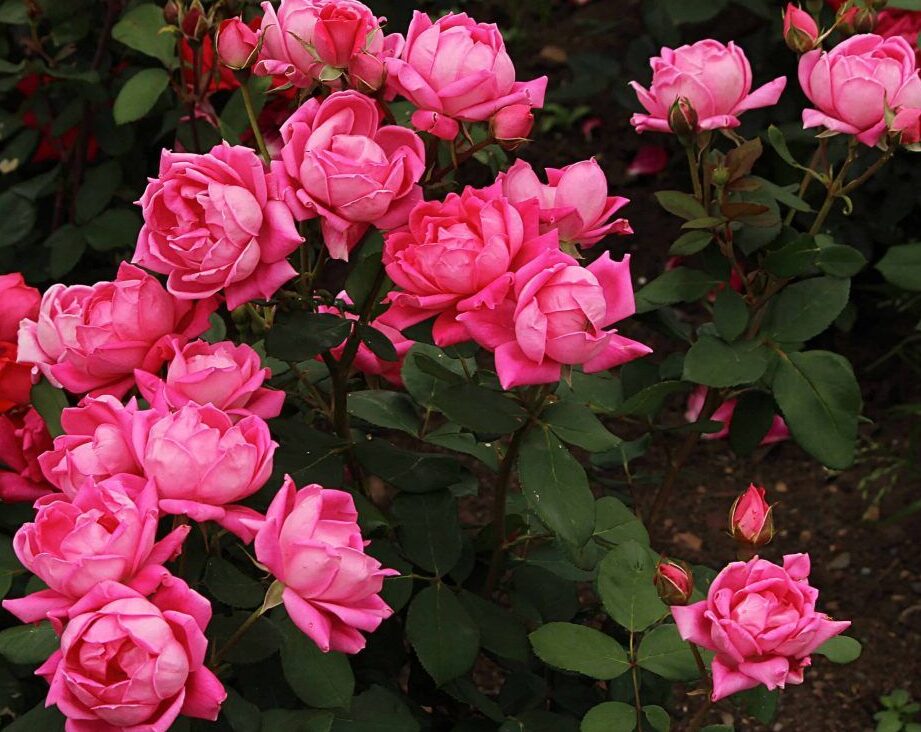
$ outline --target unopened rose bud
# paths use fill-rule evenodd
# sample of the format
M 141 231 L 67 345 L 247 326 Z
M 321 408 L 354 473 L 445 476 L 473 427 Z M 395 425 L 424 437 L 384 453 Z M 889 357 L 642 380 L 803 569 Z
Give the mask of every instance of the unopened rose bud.
M 697 133 L 698 129 L 698 115 L 690 101 L 685 97 L 678 97 L 671 106 L 668 119 L 670 128 L 680 139 L 687 140 Z
M 515 149 L 527 140 L 535 121 L 529 104 L 512 104 L 500 109 L 491 119 L 491 129 L 493 135 L 505 149 Z
M 921 141 L 921 109 L 911 108 L 902 108 L 894 115 L 889 127 L 893 144 L 911 145 L 915 145 Z
M 772 508 L 765 500 L 765 488 L 751 484 L 747 490 L 736 499 L 730 511 L 730 530 L 733 537 L 738 543 L 747 547 L 755 548 L 768 544 L 773 539 L 774 531 Z
M 364 94 L 372 95 L 382 87 L 386 78 L 386 71 L 383 61 L 373 54 L 365 52 L 359 52 L 349 62 L 347 70 L 350 87 L 359 91 Z
M 217 34 L 217 49 L 219 58 L 222 64 L 232 69 L 237 70 L 248 68 L 255 62 L 258 46 L 258 39 L 256 33 L 239 18 L 233 18 L 222 21 Z
M 184 36 L 190 40 L 201 41 L 207 35 L 209 26 L 208 18 L 198 0 L 193 0 L 192 4 L 182 12 L 180 12 L 179 26 Z
M 787 6 L 784 16 L 783 25 L 784 38 L 788 47 L 799 55 L 812 50 L 818 41 L 819 33 L 818 25 L 811 15 L 790 2 Z
M 179 10 L 178 6 L 174 0 L 169 0 L 164 7 L 163 11 L 164 21 L 169 25 L 176 25 L 178 22 L 179 14 Z
M 687 605 L 692 595 L 694 587 L 693 575 L 689 566 L 683 561 L 663 558 L 658 565 L 654 580 L 660 599 L 669 606 L 680 606 Z
M 719 165 L 714 170 L 712 176 L 712 181 L 714 185 L 721 188 L 726 186 L 729 182 L 731 177 L 731 172 L 725 165 Z
M 854 32 L 860 34 L 872 33 L 876 27 L 877 19 L 877 11 L 871 8 L 863 8 L 858 11 L 855 17 L 853 24 Z

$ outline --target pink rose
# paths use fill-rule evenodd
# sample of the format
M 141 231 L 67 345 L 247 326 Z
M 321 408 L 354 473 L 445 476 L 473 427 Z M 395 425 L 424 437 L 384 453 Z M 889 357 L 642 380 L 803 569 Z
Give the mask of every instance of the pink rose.
M 107 394 L 122 397 L 134 384 L 133 372 L 137 368 L 154 372 L 164 362 L 166 336 L 175 336 L 183 339 L 200 335 L 209 327 L 209 317 L 217 305 L 216 299 L 209 298 L 192 303 L 176 299 L 166 291 L 156 278 L 123 261 L 113 282 L 105 281 L 92 286 L 54 284 L 44 294 L 39 315 L 35 320 L 23 319 L 19 333 L 19 361 L 35 364 L 52 383 L 74 393 Z
M 542 184 L 532 167 L 520 158 L 508 171 L 499 175 L 496 183 L 513 204 L 536 198 L 540 207 L 541 231 L 558 230 L 560 242 L 579 244 L 583 248 L 592 246 L 611 233 L 622 235 L 634 233 L 628 221 L 622 217 L 609 222 L 614 213 L 630 202 L 627 198 L 607 195 L 608 187 L 605 175 L 594 159 L 578 162 L 560 169 L 546 168 L 548 184 Z
M 366 85 L 376 90 L 383 81 L 383 56 L 397 54 L 402 46 L 402 37 L 396 34 L 385 37 L 381 28 L 385 18 L 377 18 L 367 6 L 355 0 L 283 0 L 276 11 L 269 2 L 262 2 L 264 14 L 260 31 L 263 44 L 254 70 L 257 74 L 278 77 L 281 83 L 290 83 L 299 88 L 309 88 L 318 81 L 335 84 L 344 69 L 352 77 L 368 80 Z
M 867 146 L 875 146 L 887 129 L 887 110 L 899 111 L 902 107 L 921 108 L 921 79 L 918 75 L 914 49 L 901 37 L 885 38 L 872 34 L 862 34 L 848 39 L 827 52 L 817 49 L 804 55 L 799 63 L 799 80 L 805 94 L 814 103 L 815 109 L 803 109 L 803 126 L 807 128 L 823 126 L 829 130 L 852 135 Z
M 706 600 L 684 607 L 674 606 L 671 610 L 682 638 L 717 653 L 712 663 L 714 701 L 763 684 L 769 690 L 803 682 L 804 669 L 810 665 L 810 654 L 830 638 L 841 633 L 850 625 L 850 621 L 834 621 L 815 609 L 818 591 L 809 585 L 810 560 L 807 554 L 785 555 L 782 567 L 756 557 L 748 562 L 734 562 L 723 569 L 710 586 Z
M 280 414 L 285 398 L 285 392 L 264 387 L 263 383 L 271 377 L 271 369 L 262 367 L 258 352 L 246 344 L 236 345 L 228 340 L 213 344 L 197 339 L 184 345 L 176 341 L 171 347 L 174 354 L 168 363 L 165 379 L 145 371 L 136 371 L 135 376 L 140 393 L 154 409 L 163 412 L 177 409 L 190 402 L 199 405 L 211 404 L 236 418 L 254 414 L 267 420 Z
M 204 666 L 207 643 L 204 631 L 211 618 L 210 603 L 181 580 L 164 572 L 159 589 L 148 599 L 134 589 L 109 581 L 100 583 L 70 608 L 59 649 L 36 672 L 51 684 L 45 703 L 56 705 L 67 718 L 66 732 L 166 732 L 179 714 L 215 721 L 227 694 L 218 678 Z
M 605 328 L 633 314 L 635 307 L 629 268 L 629 254 L 620 262 L 612 261 L 607 251 L 587 267 L 581 267 L 575 259 L 559 251 L 547 251 L 526 264 L 514 274 L 513 287 L 507 299 L 494 307 L 482 305 L 461 314 L 457 318 L 467 329 L 473 340 L 495 353 L 496 370 L 503 390 L 521 385 L 550 383 L 560 379 L 563 365 L 580 365 L 587 374 L 602 371 L 638 358 L 651 352 L 650 348 Z
M 255 493 L 267 482 L 272 470 L 272 459 L 277 443 L 272 440 L 267 425 L 261 418 L 249 415 L 235 424 L 227 414 L 212 406 L 199 406 L 189 402 L 174 413 L 163 416 L 144 431 L 134 430 L 134 449 L 140 457 L 144 473 L 156 485 L 160 498 L 159 508 L 167 514 L 184 514 L 196 521 L 214 521 L 235 534 L 247 543 L 252 540 L 253 533 L 241 523 L 241 518 L 260 519 L 260 515 L 251 509 L 233 504 Z
M 50 483 L 72 499 L 87 484 L 91 484 L 119 474 L 141 475 L 142 471 L 131 442 L 132 430 L 137 429 L 143 433 L 157 415 L 149 410 L 139 410 L 133 397 L 125 406 L 116 398 L 107 395 L 96 398 L 85 398 L 78 407 L 63 409 L 60 422 L 65 433 L 55 438 L 53 448 L 49 445 L 38 459 L 43 473 Z
M 885 38 L 900 36 L 906 40 L 915 51 L 917 57 L 921 60 L 921 51 L 917 45 L 919 33 L 921 29 L 921 12 L 891 8 L 882 10 L 878 14 L 876 24 L 873 32 Z
M 747 490 L 736 499 L 730 511 L 730 531 L 733 537 L 737 542 L 754 547 L 759 547 L 770 543 L 774 536 L 774 528 L 772 508 L 765 500 L 765 491 L 763 487 L 750 484 Z
M 502 108 L 495 113 L 490 121 L 490 128 L 493 136 L 502 144 L 505 149 L 515 149 L 530 136 L 534 121 L 534 117 L 529 104 L 514 104 Z
M 660 599 L 668 605 L 686 605 L 691 597 L 694 589 L 694 579 L 692 571 L 686 563 L 679 560 L 671 560 L 663 557 L 658 563 L 654 580 Z
M 360 631 L 372 632 L 393 612 L 379 596 L 384 577 L 400 574 L 395 570 L 383 569 L 378 561 L 364 553 L 365 544 L 360 533 L 353 498 L 346 492 L 310 485 L 298 490 L 290 476 L 286 476 L 283 486 L 273 500 L 255 538 L 256 556 L 285 587 L 283 594 L 284 605 L 293 622 L 325 652 L 358 653 L 366 644 Z
M 392 307 L 387 314 L 388 321 L 402 329 L 436 315 L 432 336 L 440 347 L 455 344 L 469 339 L 466 328 L 455 320 L 460 309 L 468 309 L 482 300 L 494 306 L 503 300 L 511 284 L 511 273 L 541 252 L 559 246 L 556 231 L 541 234 L 539 230 L 539 209 L 536 201 L 514 204 L 494 191 L 467 188 L 460 195 L 451 193 L 442 201 L 427 201 L 412 209 L 407 229 L 392 232 L 385 237 L 383 260 L 387 274 L 402 290 L 391 294 Z
M 84 486 L 72 500 L 58 494 L 47 495 L 37 501 L 34 521 L 23 525 L 14 536 L 13 548 L 21 563 L 46 583 L 49 589 L 38 591 L 24 598 L 4 601 L 3 607 L 25 622 L 36 622 L 51 612 L 58 614 L 85 595 L 98 583 L 108 580 L 124 582 L 131 580 L 144 567 L 161 564 L 174 558 L 179 552 L 190 526 L 179 526 L 158 542 L 156 536 L 159 517 L 156 488 L 142 477 L 129 475 L 119 475 L 100 482 Z
M 27 411 L 0 415 L 0 463 L 3 467 L 0 471 L 0 501 L 6 503 L 34 501 L 41 496 L 53 492 L 53 487 L 45 481 L 39 463 L 39 456 L 52 446 L 51 438 L 44 422 L 36 410 L 30 407 Z
M 669 160 L 668 153 L 664 147 L 657 145 L 651 145 L 647 144 L 640 147 L 625 171 L 628 178 L 632 178 L 647 175 L 655 175 L 666 169 Z
M 219 59 L 223 65 L 236 70 L 247 68 L 254 63 L 257 49 L 259 44 L 256 32 L 247 25 L 240 17 L 227 19 L 221 22 L 216 38 L 216 46 Z
M 133 261 L 156 272 L 168 275 L 167 290 L 182 300 L 196 300 L 224 292 L 229 310 L 252 300 L 269 298 L 297 273 L 286 259 L 304 239 L 297 233 L 291 212 L 281 200 L 276 181 L 252 149 L 223 143 L 204 155 L 162 151 L 158 178 L 151 180 L 140 201 L 145 223 L 139 235 Z
M 737 403 L 737 399 L 730 399 L 719 406 L 710 417 L 711 421 L 722 422 L 723 428 L 715 432 L 705 433 L 700 436 L 706 440 L 724 439 L 728 437 L 732 419 Z M 791 435 L 789 429 L 781 416 L 775 414 L 771 424 L 761 441 L 760 445 L 764 446 L 787 440 Z M 700 415 L 707 393 L 707 387 L 698 385 L 688 398 L 685 419 L 691 423 L 696 422 Z
M 516 82 L 514 66 L 506 50 L 501 33 L 494 24 L 478 23 L 464 13 L 449 13 L 434 21 L 424 13 L 415 10 L 400 57 L 386 60 L 389 88 L 411 101 L 419 109 L 411 116 L 414 127 L 447 140 L 455 139 L 459 131 L 458 121 L 486 121 L 504 107 L 523 103 L 538 108 L 543 107 L 547 78 L 541 77 L 529 82 Z
M 406 338 L 399 329 L 390 323 L 387 312 L 369 323 L 369 325 L 383 334 L 393 345 L 397 355 L 397 361 L 387 361 L 379 357 L 364 343 L 360 344 L 354 358 L 353 365 L 358 372 L 368 375 L 381 376 L 390 383 L 399 387 L 403 386 L 401 371 L 404 358 L 415 342 Z M 320 306 L 317 311 L 342 316 L 349 320 L 358 320 L 358 315 L 352 312 L 342 312 L 337 307 Z M 341 357 L 345 346 L 344 342 L 330 350 L 330 354 L 337 362 Z M 342 291 L 337 295 L 337 299 L 351 305 L 352 303 L 346 292 Z
M 915 145 L 921 141 L 921 108 L 902 108 L 895 115 L 891 124 L 891 131 L 898 134 L 899 143 L 905 145 Z
M 38 290 L 25 284 L 22 274 L 18 272 L 0 275 L 0 299 L 3 303 L 3 308 L 0 312 L 0 341 L 15 342 L 20 322 L 24 318 L 35 319 L 38 313 L 41 300 L 41 295 Z
M 355 91 L 335 92 L 322 101 L 312 98 L 298 109 L 281 127 L 283 146 L 280 161 L 272 164 L 280 179 L 287 174 L 286 201 L 299 220 L 319 215 L 325 243 L 332 258 L 347 260 L 349 251 L 355 246 L 371 225 L 384 230 L 394 229 L 405 224 L 410 210 L 422 197 L 421 187 L 417 183 L 425 169 L 424 146 L 420 138 L 410 130 L 396 126 L 380 126 L 380 110 L 372 99 Z
M 820 32 L 817 24 L 812 15 L 792 3 L 788 3 L 784 14 L 783 25 L 783 33 L 785 41 L 789 48 L 798 53 L 804 53 L 813 49 L 817 43 Z
M 630 122 L 640 134 L 645 131 L 670 132 L 669 111 L 674 103 L 682 98 L 689 102 L 698 119 L 697 130 L 708 130 L 737 127 L 740 123 L 739 116 L 748 110 L 774 105 L 778 100 L 786 85 L 786 77 L 780 77 L 752 92 L 752 74 L 750 65 L 743 51 L 731 41 L 727 46 L 710 38 L 677 49 L 661 48 L 661 55 L 650 59 L 654 77 L 648 90 L 634 81 L 630 83 L 648 114 L 634 114 Z
M 5 342 L 0 341 L 0 415 L 14 408 L 31 404 L 32 370 L 31 365 L 18 362 L 18 350 L 15 343 Z

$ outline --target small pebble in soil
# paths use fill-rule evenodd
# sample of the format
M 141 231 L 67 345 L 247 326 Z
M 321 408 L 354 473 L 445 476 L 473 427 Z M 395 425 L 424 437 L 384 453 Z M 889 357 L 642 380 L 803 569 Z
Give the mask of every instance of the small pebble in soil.
M 843 552 L 832 559 L 827 565 L 829 570 L 843 570 L 849 568 L 851 561 L 851 556 L 849 552 Z
M 786 483 L 782 481 L 777 481 L 774 486 L 775 492 L 780 493 L 788 493 L 788 487 Z

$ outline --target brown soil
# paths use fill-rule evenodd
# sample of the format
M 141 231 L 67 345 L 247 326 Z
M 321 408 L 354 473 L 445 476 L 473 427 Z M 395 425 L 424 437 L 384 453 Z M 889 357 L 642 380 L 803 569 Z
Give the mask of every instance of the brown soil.
M 869 503 L 857 486 L 874 466 L 865 459 L 839 475 L 831 475 L 793 443 L 782 444 L 748 458 L 735 457 L 725 442 L 703 443 L 684 470 L 664 525 L 656 529 L 655 548 L 691 561 L 718 567 L 734 559 L 734 548 L 725 530 L 727 510 L 735 496 L 751 482 L 765 485 L 776 507 L 777 538 L 762 556 L 778 560 L 783 553 L 810 552 L 813 566 L 812 582 L 821 589 L 820 608 L 835 617 L 852 620 L 851 634 L 863 643 L 863 656 L 853 664 L 841 667 L 817 657 L 804 685 L 785 690 L 775 722 L 768 729 L 753 720 L 737 721 L 737 729 L 845 732 L 874 729 L 879 696 L 901 687 L 921 698 L 921 571 L 917 561 L 921 548 L 921 513 L 892 524 L 864 519 Z M 687 187 L 679 165 L 673 179 L 667 171 L 654 180 L 625 181 L 624 170 L 639 145 L 646 143 L 672 144 L 662 135 L 639 138 L 628 125 L 629 114 L 608 91 L 583 101 L 602 122 L 592 139 L 586 139 L 578 126 L 541 136 L 520 154 L 537 165 L 557 166 L 595 155 L 605 168 L 614 190 L 634 200 L 625 212 L 637 233 L 627 244 L 613 246 L 614 252 L 632 251 L 634 277 L 641 282 L 660 274 L 677 227 L 656 205 L 651 195 L 654 190 Z M 501 11 L 518 3 L 485 3 L 485 12 L 472 11 L 478 18 L 491 16 L 506 28 L 511 18 L 523 25 L 513 41 L 513 53 L 523 79 L 543 72 L 551 76 L 551 88 L 567 74 L 566 66 L 555 61 L 561 54 L 593 51 L 622 59 L 626 43 L 643 32 L 639 3 L 620 0 L 596 0 L 585 7 L 556 3 L 550 20 Z M 846 336 L 838 335 L 832 348 L 848 355 L 855 364 L 867 404 L 866 413 L 876 424 L 862 428 L 862 445 L 876 444 L 885 453 L 905 453 L 906 423 L 891 423 L 886 416 L 890 406 L 920 399 L 918 387 L 896 366 L 870 377 L 860 369 L 910 331 L 914 323 L 886 323 L 889 333 L 879 333 L 881 317 L 870 304 L 860 310 L 864 327 L 875 333 L 870 354 L 862 352 Z M 882 500 L 879 513 L 884 519 L 918 498 L 916 486 L 904 480 Z M 651 471 L 664 464 L 665 454 L 656 449 L 639 462 L 638 468 Z M 610 23 L 613 17 L 620 22 L 616 32 L 585 34 L 592 24 Z M 720 704 L 712 713 L 711 723 L 730 722 Z M 751 17 L 726 19 L 750 31 Z M 732 38 L 725 23 L 720 23 L 719 38 Z M 717 32 L 707 28 L 687 37 L 698 38 Z M 675 714 L 682 714 L 680 699 Z

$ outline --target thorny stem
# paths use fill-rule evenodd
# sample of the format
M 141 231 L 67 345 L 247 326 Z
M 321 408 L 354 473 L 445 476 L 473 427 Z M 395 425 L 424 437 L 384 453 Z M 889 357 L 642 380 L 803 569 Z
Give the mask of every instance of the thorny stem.
M 257 147 L 266 164 L 270 164 L 271 160 L 262 134 L 258 124 L 258 121 L 253 104 L 252 97 L 248 85 L 248 79 L 241 79 L 240 89 L 242 97 L 251 128 L 253 132 Z
M 214 653 L 210 664 L 212 668 L 218 667 L 220 663 L 229 651 L 237 645 L 242 638 L 261 617 L 265 611 L 264 605 L 258 608 L 238 627 L 221 648 Z
M 712 697 L 712 681 L 696 644 L 689 642 L 688 644 L 693 655 L 702 680 L 705 682 L 706 692 L 706 698 L 704 702 L 698 709 L 688 722 L 687 732 L 698 732 L 703 725 L 707 715 L 713 704 Z
M 428 183 L 437 183 L 446 175 L 457 168 L 464 162 L 480 151 L 484 149 L 496 141 L 490 137 L 469 148 L 452 158 L 452 164 L 443 168 L 433 170 L 432 174 L 428 178 Z M 456 152 L 452 142 L 452 152 Z
M 688 142 L 685 145 L 690 174 L 693 186 L 695 198 L 703 204 L 703 190 L 700 178 L 700 167 L 698 158 L 695 149 L 695 142 Z
M 857 157 L 857 140 L 853 137 L 849 144 L 848 154 L 837 176 L 828 184 L 825 199 L 808 233 L 813 236 L 820 232 L 837 198 L 843 195 L 843 185 L 847 172 Z
M 802 199 L 806 193 L 816 175 L 814 171 L 820 162 L 826 158 L 828 143 L 828 138 L 821 138 L 819 146 L 815 151 L 808 166 L 808 170 L 805 171 L 798 190 L 798 197 Z M 788 212 L 784 223 L 788 226 L 791 224 L 797 212 L 796 209 L 791 208 Z

